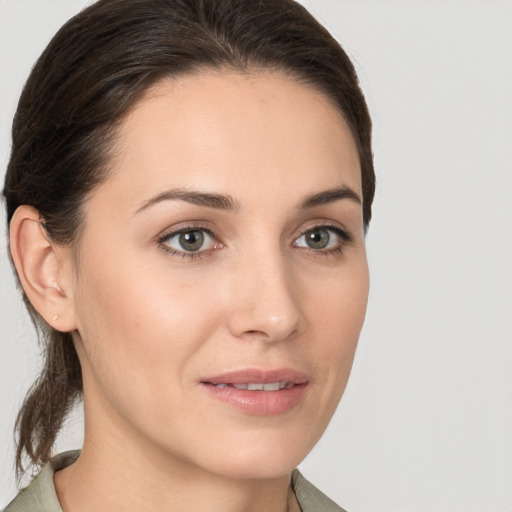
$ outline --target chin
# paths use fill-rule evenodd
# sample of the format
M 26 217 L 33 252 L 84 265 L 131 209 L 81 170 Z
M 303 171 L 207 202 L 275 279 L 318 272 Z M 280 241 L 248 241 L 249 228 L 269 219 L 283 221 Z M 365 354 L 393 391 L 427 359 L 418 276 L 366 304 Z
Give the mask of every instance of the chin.
M 214 471 L 218 474 L 229 478 L 240 479 L 274 479 L 286 477 L 295 469 L 302 459 L 283 458 L 272 456 L 264 460 L 260 458 L 256 460 L 255 459 L 243 460 L 225 460 L 220 467 L 217 466 Z
M 314 444 L 305 439 L 290 433 L 285 439 L 273 438 L 268 433 L 257 436 L 252 436 L 244 442 L 233 442 L 220 455 L 218 450 L 211 451 L 213 456 L 205 465 L 211 465 L 211 471 L 231 478 L 246 479 L 273 479 L 288 476 L 307 455 L 312 448 Z

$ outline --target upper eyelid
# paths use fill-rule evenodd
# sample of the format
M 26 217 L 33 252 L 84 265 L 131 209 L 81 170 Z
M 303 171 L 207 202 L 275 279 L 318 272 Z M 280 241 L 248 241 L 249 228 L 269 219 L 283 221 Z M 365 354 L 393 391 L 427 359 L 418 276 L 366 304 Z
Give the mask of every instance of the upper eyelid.
M 324 221 L 315 223 L 305 228 L 301 228 L 298 235 L 294 236 L 294 240 L 302 236 L 308 232 L 317 228 L 330 229 L 336 232 L 341 236 L 347 241 L 352 241 L 353 237 L 349 230 L 343 226 L 336 223 L 336 224 L 331 221 Z
M 173 236 L 184 232 L 196 230 L 199 231 L 204 231 L 211 235 L 214 238 L 220 241 L 219 237 L 217 235 L 216 231 L 209 227 L 204 225 L 204 222 L 199 222 L 196 224 L 197 221 L 192 221 L 187 223 L 179 223 L 183 225 L 181 225 L 168 227 L 162 230 L 155 238 L 156 241 L 162 241 Z

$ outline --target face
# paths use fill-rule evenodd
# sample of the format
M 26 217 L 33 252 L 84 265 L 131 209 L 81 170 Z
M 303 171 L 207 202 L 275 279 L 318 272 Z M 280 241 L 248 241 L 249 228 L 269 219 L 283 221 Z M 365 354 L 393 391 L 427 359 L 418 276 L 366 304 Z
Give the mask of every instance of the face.
M 360 166 L 355 143 L 341 115 L 321 93 L 277 73 L 246 74 L 205 72 L 196 76 L 161 82 L 151 90 L 122 124 L 111 166 L 114 172 L 90 197 L 84 207 L 85 225 L 79 247 L 79 267 L 73 298 L 77 324 L 75 340 L 83 368 L 87 439 L 94 436 L 100 445 L 109 436 L 128 446 L 149 448 L 177 467 L 236 477 L 271 477 L 286 474 L 304 458 L 324 431 L 346 386 L 366 308 L 369 281 L 362 225 Z

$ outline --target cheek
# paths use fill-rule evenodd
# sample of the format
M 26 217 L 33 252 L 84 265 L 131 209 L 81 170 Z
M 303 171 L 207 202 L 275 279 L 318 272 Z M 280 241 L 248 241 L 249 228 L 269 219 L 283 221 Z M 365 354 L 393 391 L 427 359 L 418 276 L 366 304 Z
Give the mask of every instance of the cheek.
M 172 279 L 158 268 L 136 268 L 119 258 L 115 264 L 109 265 L 104 261 L 101 266 L 88 266 L 86 279 L 80 285 L 80 302 L 77 308 L 80 313 L 80 333 L 90 366 L 98 379 L 108 379 L 107 387 L 128 383 L 130 388 L 155 394 L 157 390 L 165 389 L 172 380 L 184 378 L 183 369 L 215 329 L 218 315 L 210 295 L 197 293 L 197 284 L 186 280 Z
M 369 279 L 367 262 L 363 254 L 348 265 L 335 272 L 328 272 L 315 281 L 311 280 L 310 285 L 304 292 L 312 311 L 310 318 L 313 322 L 318 321 L 318 327 L 327 333 L 338 334 L 347 339 L 357 339 L 365 318 L 369 287 Z
M 315 332 L 316 345 L 312 348 L 321 368 L 321 372 L 325 372 L 329 381 L 334 389 L 334 393 L 339 397 L 345 386 L 349 376 L 359 337 L 365 318 L 368 296 L 369 281 L 367 264 L 365 258 L 360 258 L 355 264 L 348 267 L 326 279 L 313 289 L 309 287 L 308 294 L 309 311 L 308 315 L 311 332 Z

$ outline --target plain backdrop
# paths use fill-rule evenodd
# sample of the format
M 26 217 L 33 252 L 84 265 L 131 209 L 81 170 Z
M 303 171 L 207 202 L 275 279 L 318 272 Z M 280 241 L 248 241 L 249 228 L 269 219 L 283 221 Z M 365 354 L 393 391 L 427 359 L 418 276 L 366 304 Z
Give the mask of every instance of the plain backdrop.
M 306 476 L 350 512 L 511 512 L 512 504 L 512 2 L 505 0 L 304 0 L 305 5 L 335 34 L 355 63 L 374 119 L 374 147 L 378 186 L 372 223 L 367 239 L 372 279 L 368 314 L 349 386 L 327 433 L 301 467 Z M 10 124 L 20 90 L 35 59 L 60 25 L 88 2 L 81 0 L 0 0 L 0 166 L 3 174 L 8 159 Z M 38 346 L 16 290 L 2 236 L 0 244 L 0 507 L 15 495 L 12 431 L 16 410 L 39 365 Z M 78 409 L 58 442 L 58 450 L 80 447 L 82 434 Z M 0 220 L 4 231 L 5 213 Z

